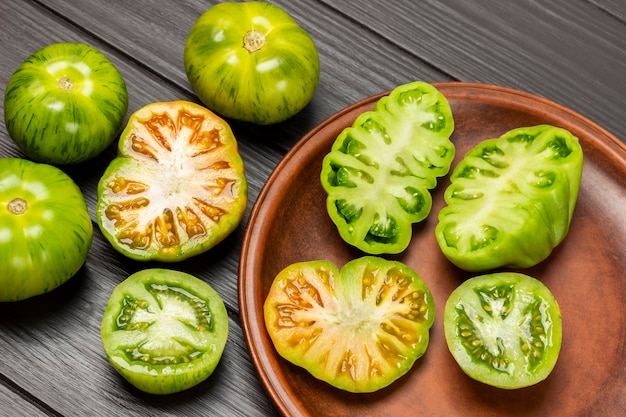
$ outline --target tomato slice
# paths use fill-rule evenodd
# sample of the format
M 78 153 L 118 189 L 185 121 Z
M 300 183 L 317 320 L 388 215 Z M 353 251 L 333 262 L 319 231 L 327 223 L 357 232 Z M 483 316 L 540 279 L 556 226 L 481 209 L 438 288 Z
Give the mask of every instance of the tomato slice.
M 513 129 L 498 138 L 484 140 L 469 151 L 455 168 L 450 177 L 451 184 L 447 187 L 444 196 L 447 205 L 439 212 L 436 237 L 443 254 L 458 267 L 468 271 L 488 271 L 504 266 L 511 268 L 529 268 L 546 259 L 555 247 L 561 243 L 567 235 L 577 201 L 583 168 L 583 151 L 578 139 L 570 131 L 546 124 Z
M 352 125 L 341 132 L 322 162 L 320 181 L 327 194 L 326 206 L 330 218 L 344 241 L 371 255 L 400 253 L 408 247 L 412 236 L 413 224 L 423 221 L 431 211 L 432 201 L 430 190 L 436 186 L 438 178 L 448 173 L 455 154 L 455 146 L 449 139 L 454 129 L 454 121 L 448 101 L 434 86 L 423 82 L 415 82 L 399 86 L 378 101 L 373 110 L 361 114 Z
M 104 350 L 109 361 L 118 372 L 133 385 L 142 391 L 154 394 L 168 394 L 188 389 L 207 379 L 213 372 L 220 360 L 227 340 L 228 330 L 228 318 L 226 308 L 219 294 L 208 284 L 193 276 L 182 272 L 163 269 L 146 269 L 131 275 L 113 290 L 102 318 L 101 333 Z
M 472 378 L 486 384 L 505 389 L 514 389 L 533 385 L 546 379 L 556 364 L 562 343 L 562 324 L 559 305 L 550 290 L 539 280 L 524 274 L 509 272 L 502 272 L 475 277 L 466 281 L 451 293 L 444 310 L 445 337 L 450 351 L 463 371 Z
M 242 158 L 238 152 L 237 142 L 228 124 L 209 110 L 197 104 L 185 101 L 152 103 L 140 109 L 132 115 L 119 141 L 119 156 L 110 163 L 98 184 L 97 221 L 103 233 L 118 251 L 131 258 L 139 260 L 179 261 L 206 251 L 221 241 L 235 229 L 241 221 L 247 205 L 247 185 Z
M 429 288 L 415 272 L 402 263 L 371 256 L 367 256 L 348 262 L 340 271 L 336 265 L 326 259 L 292 264 L 281 271 L 274 280 L 264 305 L 264 317 L 267 330 L 278 353 L 287 360 L 305 369 L 314 376 L 340 389 L 352 392 L 372 392 L 387 386 L 409 371 L 416 360 L 424 354 L 429 342 L 429 332 L 434 320 L 434 302 Z

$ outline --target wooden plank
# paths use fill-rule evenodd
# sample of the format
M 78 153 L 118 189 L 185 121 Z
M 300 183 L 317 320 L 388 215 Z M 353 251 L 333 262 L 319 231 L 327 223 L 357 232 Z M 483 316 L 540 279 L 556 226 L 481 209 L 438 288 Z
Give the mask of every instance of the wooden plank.
M 583 0 L 532 1 L 504 2 L 496 0 L 467 1 L 463 0 L 447 0 L 423 2 L 386 2 L 385 6 L 366 0 L 348 0 L 340 2 L 324 0 L 326 4 L 342 13 L 349 14 L 376 33 L 427 61 L 454 79 L 498 84 L 523 90 L 546 97 L 575 110 L 597 122 L 618 136 L 626 137 L 626 122 L 622 110 L 626 105 L 626 37 L 626 24 Z
M 623 23 L 626 23 L 626 3 L 622 0 L 589 0 L 589 2 L 617 19 Z
M 24 398 L 23 393 L 16 391 L 14 387 L 5 386 L 5 381 L 0 382 L 0 383 L 0 413 L 5 416 L 18 416 L 41 417 L 54 415 L 52 412 L 39 404 L 33 403 L 31 398 Z

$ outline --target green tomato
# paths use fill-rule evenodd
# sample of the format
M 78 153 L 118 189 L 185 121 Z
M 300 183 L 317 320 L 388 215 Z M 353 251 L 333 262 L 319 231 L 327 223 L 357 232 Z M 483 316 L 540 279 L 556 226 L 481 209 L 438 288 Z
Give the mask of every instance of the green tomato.
M 116 371 L 138 389 L 151 394 L 170 394 L 188 389 L 207 379 L 214 371 L 220 360 L 226 344 L 228 333 L 228 316 L 223 300 L 212 287 L 194 276 L 181 272 L 163 269 L 146 269 L 133 274 L 117 286 L 112 293 L 104 312 L 101 329 L 101 336 L 106 356 Z
M 315 377 L 343 390 L 351 392 L 372 392 L 386 387 L 409 371 L 417 359 L 424 354 L 429 343 L 429 331 L 434 321 L 434 302 L 429 288 L 415 272 L 401 262 L 367 256 L 347 262 L 340 271 L 332 262 L 321 260 L 296 263 L 288 266 L 275 277 L 264 304 L 264 320 L 271 339 L 278 353 L 288 361 L 306 369 Z
M 189 81 L 202 102 L 209 108 L 225 117 L 260 124 L 272 124 L 286 120 L 302 110 L 311 100 L 317 88 L 320 70 L 319 58 L 314 42 L 308 33 L 299 26 L 295 20 L 279 7 L 265 2 L 222 2 L 208 9 L 195 23 L 191 29 L 184 48 L 184 64 Z
M 8 81 L 4 101 L 4 116 L 9 135 L 24 153 L 35 160 L 52 164 L 74 164 L 93 158 L 113 142 L 124 120 L 128 105 L 128 98 L 124 79 L 112 63 L 99 51 L 88 45 L 77 43 L 58 43 L 49 45 L 36 52 L 20 65 Z
M 446 206 L 439 212 L 439 222 L 436 228 L 436 238 L 445 256 L 458 267 L 470 271 L 483 271 L 503 266 L 516 267 L 530 267 L 544 260 L 567 235 L 577 199 L 583 167 L 583 153 L 577 138 L 566 130 L 548 125 L 541 125 L 515 129 L 498 138 L 484 141 L 468 152 L 452 173 L 450 186 L 445 191 Z
M 433 86 L 423 82 L 414 82 L 396 87 L 389 95 L 381 98 L 376 104 L 374 110 L 366 112 L 359 116 L 351 127 L 344 129 L 335 141 L 330 152 L 324 158 L 321 171 L 321 184 L 328 195 L 326 203 L 328 213 L 344 241 L 369 254 L 394 254 L 404 251 L 410 243 L 413 223 L 419 222 L 426 218 L 432 208 L 432 198 L 429 190 L 436 186 L 437 178 L 448 173 L 455 154 L 455 149 L 450 137 L 454 128 L 454 121 L 447 99 Z
M 120 138 L 117 158 L 113 159 L 99 181 L 96 215 L 99 228 L 115 249 L 129 258 L 146 261 L 151 260 L 170 262 L 180 261 L 208 250 L 220 242 L 236 228 L 244 215 L 247 204 L 247 183 L 242 159 L 238 151 L 238 144 L 228 124 L 209 110 L 195 103 L 184 101 L 151 103 L 136 111 L 131 117 Z
M 58 168 L 48 165 L 17 158 L 1 158 L 0 163 L 0 301 L 16 301 L 47 293 L 72 278 L 85 262 L 91 245 L 93 234 L 93 226 L 81 191 L 71 178 Z
M 562 342 L 562 323 L 559 306 L 553 295 L 545 285 L 536 279 L 524 274 L 505 272 L 474 277 L 466 281 L 451 293 L 444 308 L 444 333 L 449 350 L 463 371 L 472 378 L 483 383 L 505 389 L 515 389 L 530 386 L 546 379 L 556 365 Z

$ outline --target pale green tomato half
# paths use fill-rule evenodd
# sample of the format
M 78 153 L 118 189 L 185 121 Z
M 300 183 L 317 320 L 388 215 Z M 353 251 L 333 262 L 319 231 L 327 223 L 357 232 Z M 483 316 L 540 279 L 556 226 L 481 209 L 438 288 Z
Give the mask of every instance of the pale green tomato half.
M 546 286 L 537 279 L 520 273 L 504 272 L 473 277 L 464 282 L 451 293 L 445 305 L 444 316 L 445 338 L 450 351 L 460 367 L 471 378 L 486 384 L 505 389 L 515 389 L 534 385 L 548 378 L 557 363 L 562 343 L 562 322 L 560 308 L 554 296 Z
M 101 336 L 105 353 L 112 366 L 127 380 L 138 389 L 153 394 L 170 394 L 188 389 L 207 379 L 218 365 L 226 344 L 228 333 L 228 315 L 221 297 L 209 284 L 191 275 L 178 271 L 163 269 L 147 269 L 132 274 L 114 289 L 104 312 L 101 328 Z
M 531 267 L 547 258 L 555 247 L 561 243 L 567 235 L 577 201 L 583 166 L 583 152 L 578 140 L 570 131 L 550 125 L 539 125 L 514 129 L 495 139 L 484 140 L 468 152 L 452 173 L 444 197 L 447 205 L 439 212 L 436 237 L 443 254 L 453 263 L 464 270 L 473 271 L 485 271 L 504 266 L 522 268 Z

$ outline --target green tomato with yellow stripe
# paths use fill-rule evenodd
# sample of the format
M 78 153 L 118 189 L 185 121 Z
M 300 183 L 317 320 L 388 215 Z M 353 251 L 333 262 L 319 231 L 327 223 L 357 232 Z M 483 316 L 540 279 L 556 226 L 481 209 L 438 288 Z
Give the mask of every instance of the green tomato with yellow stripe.
M 317 49 L 312 37 L 286 12 L 277 6 L 264 2 L 223 2 L 211 7 L 199 17 L 190 30 L 184 49 L 184 65 L 189 82 L 202 102 L 209 108 L 224 117 L 264 125 L 279 123 L 297 114 L 312 100 L 319 81 L 320 65 Z
M 60 169 L 51 165 L 39 163 L 19 158 L 0 158 L 0 302 L 12 302 L 26 299 L 49 292 L 65 283 L 77 273 L 85 262 L 92 243 L 93 227 L 84 198 L 80 189 L 72 179 Z
M 32 54 L 15 71 L 7 83 L 4 101 L 4 114 L 7 130 L 10 136 L 27 157 L 35 161 L 57 165 L 75 164 L 91 159 L 103 152 L 114 140 L 119 132 L 128 109 L 128 96 L 124 79 L 112 62 L 96 48 L 82 43 L 55 43 L 47 46 Z

